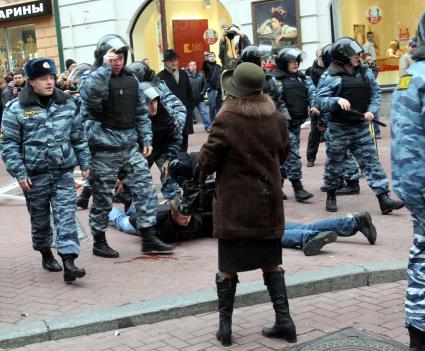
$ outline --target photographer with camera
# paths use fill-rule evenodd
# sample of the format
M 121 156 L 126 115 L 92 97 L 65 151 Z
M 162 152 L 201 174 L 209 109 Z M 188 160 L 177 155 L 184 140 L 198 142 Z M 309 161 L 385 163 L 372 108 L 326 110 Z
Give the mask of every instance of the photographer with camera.
M 242 52 L 247 46 L 251 45 L 249 38 L 241 31 L 239 27 L 234 24 L 230 26 L 223 29 L 223 33 L 219 43 L 219 57 L 221 61 L 223 68 L 227 70 L 231 69 L 235 69 L 240 56 Z M 238 41 L 235 45 L 234 39 L 236 36 L 240 36 Z

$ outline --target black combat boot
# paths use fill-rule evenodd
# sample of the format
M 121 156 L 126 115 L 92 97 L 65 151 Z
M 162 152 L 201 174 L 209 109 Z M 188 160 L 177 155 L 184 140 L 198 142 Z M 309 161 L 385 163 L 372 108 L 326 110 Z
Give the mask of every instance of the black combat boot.
M 404 202 L 400 200 L 393 200 L 389 197 L 387 193 L 383 193 L 383 194 L 377 196 L 382 214 L 387 214 L 393 211 L 394 210 L 404 207 Z
M 355 214 L 354 216 L 358 224 L 358 229 L 367 239 L 371 245 L 374 245 L 376 241 L 377 236 L 377 232 L 370 215 L 369 212 L 362 212 L 358 214 Z
M 76 278 L 80 278 L 84 277 L 86 273 L 84 269 L 75 266 L 74 261 L 77 257 L 77 255 L 73 254 L 68 254 L 64 255 L 61 255 L 63 261 L 64 273 L 64 281 L 67 282 L 71 282 L 76 280 Z
M 264 283 L 267 287 L 275 311 L 276 319 L 275 324 L 270 328 L 263 328 L 262 335 L 271 338 L 283 338 L 287 341 L 293 343 L 297 341 L 296 328 L 294 323 L 290 315 L 289 307 L 284 276 L 284 271 L 267 272 L 263 274 L 264 279 Z
M 327 193 L 326 206 L 326 210 L 329 212 L 337 212 L 336 195 L 336 190 L 328 190 Z
M 93 248 L 93 254 L 97 256 L 109 258 L 115 258 L 119 257 L 119 253 L 115 250 L 110 247 L 106 241 L 105 232 L 95 232 L 97 233 L 93 233 L 93 241 L 94 239 Z
M 87 209 L 88 208 L 88 204 L 91 196 L 91 188 L 88 186 L 83 186 L 83 188 L 80 194 L 77 199 L 77 207 L 79 207 L 83 209 Z
M 313 194 L 309 192 L 304 189 L 300 179 L 295 179 L 297 180 L 290 180 L 292 184 L 294 191 L 295 197 L 297 202 L 303 202 L 309 199 L 314 196 Z
M 217 339 L 221 341 L 222 346 L 230 346 L 232 343 L 231 339 L 232 329 L 232 317 L 235 293 L 236 293 L 236 286 L 238 282 L 238 276 L 236 275 L 230 279 L 223 277 L 217 273 L 216 276 L 216 282 L 218 299 L 219 319 L 219 328 L 216 334 Z
M 170 253 L 174 250 L 175 246 L 174 244 L 167 244 L 160 240 L 156 234 L 155 227 L 149 227 L 141 229 L 142 243 L 142 253 L 151 254 L 157 253 L 158 254 L 166 254 Z
M 337 240 L 337 233 L 332 231 L 325 231 L 319 233 L 305 244 L 303 248 L 303 251 L 306 256 L 312 256 L 318 254 L 324 245 L 334 242 Z
M 415 327 L 409 326 L 408 328 L 410 339 L 410 346 L 409 351 L 425 351 L 425 332 L 421 331 Z
M 43 268 L 50 272 L 57 272 L 62 271 L 62 268 L 58 262 L 53 255 L 53 254 L 50 248 L 41 251 L 42 259 L 42 264 Z
M 360 193 L 360 189 L 359 180 L 348 180 L 347 182 L 346 180 L 346 185 L 336 191 L 336 195 L 351 195 L 358 194 Z

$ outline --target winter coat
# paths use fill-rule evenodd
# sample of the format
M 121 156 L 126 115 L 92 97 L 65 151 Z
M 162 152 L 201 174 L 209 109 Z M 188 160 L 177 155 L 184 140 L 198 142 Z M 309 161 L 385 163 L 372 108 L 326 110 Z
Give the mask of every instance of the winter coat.
M 136 123 L 136 127 L 128 130 L 117 130 L 103 127 L 101 122 L 91 117 L 96 113 L 101 113 L 104 102 L 108 100 L 109 94 L 109 85 L 112 78 L 112 68 L 108 65 L 101 65 L 95 69 L 84 74 L 79 81 L 79 89 L 82 106 L 81 105 L 84 127 L 88 139 L 89 147 L 116 148 L 129 149 L 137 143 L 141 146 L 150 146 L 152 142 L 152 138 L 151 121 L 148 116 L 148 110 L 142 86 L 139 84 L 138 93 L 138 97 Z M 127 74 L 130 72 L 124 66 L 122 74 Z
M 191 85 L 192 91 L 193 96 L 195 104 L 196 104 L 203 99 L 206 92 L 207 85 L 205 75 L 197 71 L 194 73 L 187 71 Z
M 289 148 L 287 121 L 277 110 L 271 98 L 267 95 L 262 94 L 229 100 L 225 102 L 213 123 L 207 142 L 203 145 L 198 156 L 199 167 L 207 174 L 217 172 L 215 192 L 213 203 L 213 236 L 223 239 L 277 239 L 282 236 L 284 221 L 283 203 L 281 195 L 281 179 L 280 166 L 286 160 Z
M 24 180 L 32 175 L 55 170 L 72 170 L 78 163 L 83 171 L 90 168 L 91 156 L 84 135 L 76 104 L 72 97 L 55 88 L 51 102 L 47 108 L 41 105 L 37 96 L 31 86 L 27 85 L 18 97 L 10 102 L 5 109 L 2 122 L 2 143 L 3 149 L 2 156 L 8 173 L 19 181 Z
M 194 101 L 191 87 L 190 83 L 189 78 L 186 71 L 182 69 L 179 69 L 179 82 L 177 83 L 172 74 L 165 69 L 158 73 L 158 77 L 164 81 L 168 87 L 181 101 L 186 108 L 187 112 L 185 124 L 183 134 L 193 134 L 193 128 L 192 113 L 194 105 Z
M 393 94 L 392 103 L 392 120 L 391 137 L 392 143 L 391 147 L 393 187 L 395 192 L 405 203 L 405 205 L 416 218 L 425 224 L 425 177 L 423 172 L 425 165 L 424 151 L 425 147 L 425 68 L 425 43 L 423 46 L 419 45 L 415 53 L 414 57 L 417 62 L 408 68 L 407 75 L 401 78 L 399 84 Z

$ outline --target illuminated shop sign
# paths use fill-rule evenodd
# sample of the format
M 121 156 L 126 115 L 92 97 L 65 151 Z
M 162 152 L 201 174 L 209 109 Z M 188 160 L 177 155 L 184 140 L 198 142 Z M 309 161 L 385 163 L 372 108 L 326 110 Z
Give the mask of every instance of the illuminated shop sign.
M 51 0 L 41 0 L 37 1 L 32 1 L 11 6 L 3 7 L 0 8 L 0 23 L 22 19 L 26 18 L 42 16 L 53 13 L 52 12 Z

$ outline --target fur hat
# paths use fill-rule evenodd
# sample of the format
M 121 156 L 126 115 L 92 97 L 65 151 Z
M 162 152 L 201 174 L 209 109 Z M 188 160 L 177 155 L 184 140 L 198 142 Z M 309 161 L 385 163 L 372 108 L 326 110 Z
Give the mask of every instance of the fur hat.
M 57 71 L 56 66 L 53 60 L 48 58 L 37 58 L 29 61 L 25 64 L 24 68 L 25 74 L 28 80 L 33 80 L 39 77 L 49 74 L 56 75 Z

